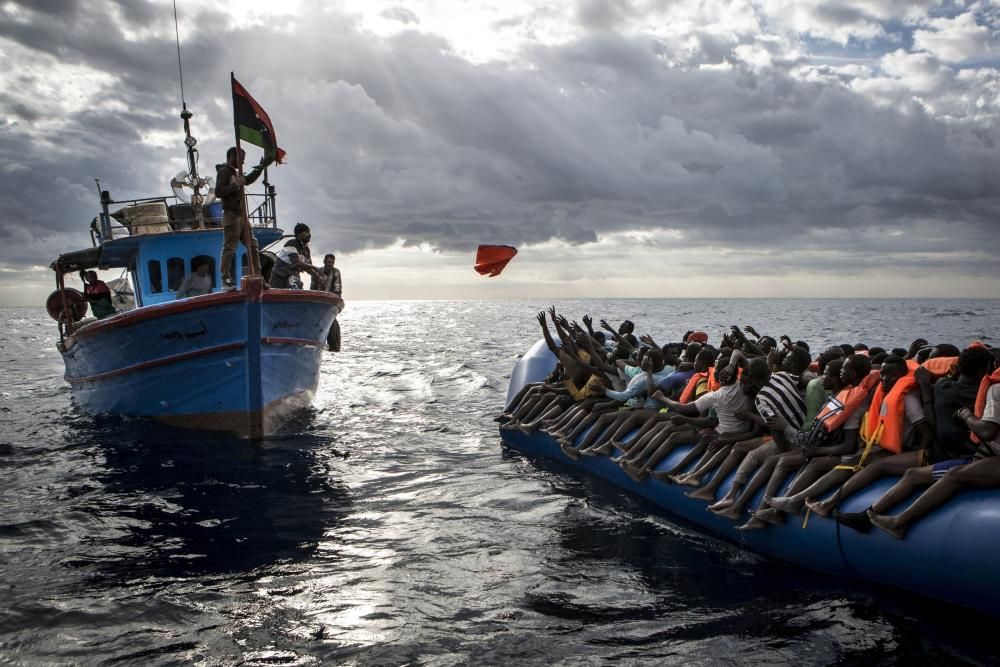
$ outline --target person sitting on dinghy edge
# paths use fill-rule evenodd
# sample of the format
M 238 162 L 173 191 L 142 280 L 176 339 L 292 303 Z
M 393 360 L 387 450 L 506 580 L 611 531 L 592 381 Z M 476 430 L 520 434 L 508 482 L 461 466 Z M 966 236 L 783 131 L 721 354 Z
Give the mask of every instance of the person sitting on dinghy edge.
M 306 271 L 318 280 L 322 278 L 321 272 L 315 267 L 311 265 L 311 255 L 308 245 L 311 238 L 311 229 L 303 223 L 297 223 L 293 229 L 294 237 L 287 242 L 277 254 L 275 264 L 271 271 L 269 286 L 273 288 L 286 289 L 302 289 L 302 283 L 299 272 Z
M 269 158 L 265 157 L 250 173 L 240 177 L 239 170 L 245 156 L 245 151 L 234 146 L 227 150 L 226 163 L 216 165 L 217 173 L 215 195 L 221 200 L 223 211 L 223 243 L 220 261 L 221 275 L 224 289 L 234 289 L 235 256 L 237 244 L 242 241 L 248 252 L 253 252 L 256 266 L 260 267 L 260 255 L 257 239 L 244 227 L 245 198 L 243 194 L 243 186 L 254 183 L 270 163 Z
M 987 382 L 994 365 L 994 355 L 983 346 L 970 346 L 960 353 L 956 367 L 957 379 L 942 377 L 932 386 L 934 411 L 937 423 L 937 440 L 932 446 L 927 465 L 906 469 L 896 484 L 864 511 L 853 513 L 834 512 L 839 522 L 861 532 L 869 532 L 871 525 L 870 516 L 883 514 L 911 495 L 917 488 L 933 485 L 952 470 L 967 465 L 989 453 L 970 440 L 970 429 L 963 417 L 965 411 L 973 412 L 982 386 Z M 927 368 L 921 367 L 917 372 L 918 378 Z

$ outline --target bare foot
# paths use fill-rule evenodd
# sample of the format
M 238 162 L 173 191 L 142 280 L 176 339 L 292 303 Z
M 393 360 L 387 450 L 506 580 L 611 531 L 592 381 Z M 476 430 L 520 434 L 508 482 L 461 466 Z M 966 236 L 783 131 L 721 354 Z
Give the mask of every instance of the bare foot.
M 759 510 L 753 513 L 754 517 L 770 524 L 775 525 L 781 525 L 784 521 L 784 514 L 773 508 L 768 508 L 763 510 Z
M 699 486 L 701 482 L 700 477 L 688 475 L 681 477 L 679 476 L 675 478 L 676 483 L 680 485 L 690 486 L 695 487 Z
M 578 460 L 580 451 L 570 445 L 563 444 L 560 447 L 564 454 L 574 460 Z
M 872 524 L 896 538 L 902 540 L 905 536 L 905 529 L 899 528 L 895 517 L 884 515 L 875 514 L 873 510 L 868 510 L 867 514 Z
M 511 414 L 503 413 L 494 418 L 493 421 L 499 423 L 504 423 L 509 421 L 513 418 Z
M 622 468 L 630 478 L 637 482 L 641 482 L 646 476 L 648 472 L 645 468 L 630 465 L 626 465 Z
M 735 500 L 727 497 L 725 497 L 720 500 L 716 502 L 708 507 L 709 511 L 718 512 L 727 508 L 734 504 Z
M 704 500 L 710 502 L 714 501 L 715 497 L 714 492 L 706 487 L 703 487 L 685 494 L 688 497 L 693 499 Z
M 746 522 L 735 529 L 742 532 L 761 529 L 769 526 L 770 524 L 754 516 Z
M 814 513 L 824 517 L 828 517 L 833 508 L 824 501 L 812 500 L 805 501 L 805 507 Z
M 717 511 L 712 509 L 712 507 L 708 508 L 715 512 L 718 516 L 730 519 L 737 522 L 742 516 L 742 510 L 734 506 L 730 506 L 728 507 Z
M 792 497 L 773 497 L 770 502 L 770 507 L 781 512 L 795 515 L 799 513 L 801 509 L 801 503 Z

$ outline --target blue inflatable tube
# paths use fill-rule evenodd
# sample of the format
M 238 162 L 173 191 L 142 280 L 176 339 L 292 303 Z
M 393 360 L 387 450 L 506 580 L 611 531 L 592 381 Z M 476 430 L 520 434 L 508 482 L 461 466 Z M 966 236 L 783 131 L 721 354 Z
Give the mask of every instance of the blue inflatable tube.
M 759 553 L 812 570 L 889 585 L 1000 616 L 1000 489 L 966 491 L 909 528 L 906 538 L 900 541 L 874 527 L 867 535 L 842 526 L 832 519 L 811 514 L 804 528 L 802 517 L 790 517 L 784 525 L 743 533 L 735 531 L 736 523 L 707 511 L 705 502 L 685 497 L 686 488 L 649 479 L 637 483 L 606 456 L 568 458 L 548 434 L 501 430 L 501 438 L 508 447 L 531 456 L 550 458 L 605 479 L 710 532 Z M 507 396 L 510 401 L 525 384 L 540 381 L 553 370 L 557 361 L 541 340 L 518 361 L 512 373 Z M 856 512 L 871 506 L 897 479 L 885 477 L 841 503 L 843 511 Z M 667 469 L 679 462 L 688 449 L 681 446 L 656 468 Z M 730 480 L 725 481 L 716 494 L 718 499 L 728 491 Z M 749 505 L 756 507 L 759 497 Z

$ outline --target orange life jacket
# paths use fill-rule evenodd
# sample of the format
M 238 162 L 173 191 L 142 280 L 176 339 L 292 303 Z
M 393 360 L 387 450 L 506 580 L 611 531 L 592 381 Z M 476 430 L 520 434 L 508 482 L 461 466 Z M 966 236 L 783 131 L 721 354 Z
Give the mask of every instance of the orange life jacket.
M 874 386 L 878 384 L 880 377 L 878 370 L 873 370 L 857 386 L 845 388 L 839 392 L 836 396 L 830 397 L 821 409 L 816 418 L 827 432 L 832 433 L 838 429 L 859 409 L 867 403 L 869 394 Z
M 716 370 L 714 366 L 708 370 L 708 391 L 715 391 L 721 387 L 721 385 L 716 378 Z
M 974 407 L 973 414 L 977 419 L 981 419 L 984 413 L 987 396 L 990 387 L 994 384 L 1000 383 L 1000 367 L 990 375 L 985 375 L 981 381 Z M 980 443 L 981 439 L 973 433 L 970 432 L 970 437 L 974 443 Z
M 860 436 L 866 444 L 876 444 L 882 448 L 897 454 L 902 453 L 905 416 L 904 399 L 907 394 L 917 388 L 917 382 L 913 375 L 906 375 L 898 380 L 886 395 L 880 382 L 875 391 L 869 409 L 861 429 Z
M 955 357 L 939 357 L 927 360 L 920 366 L 929 372 L 933 378 L 937 379 L 951 374 L 957 366 L 959 357 Z
M 699 372 L 693 374 L 689 379 L 679 399 L 679 403 L 688 403 L 694 401 L 697 386 L 702 381 L 710 377 L 709 372 Z
M 913 374 L 912 373 L 922 365 L 914 359 L 906 359 L 905 362 L 909 373 Z

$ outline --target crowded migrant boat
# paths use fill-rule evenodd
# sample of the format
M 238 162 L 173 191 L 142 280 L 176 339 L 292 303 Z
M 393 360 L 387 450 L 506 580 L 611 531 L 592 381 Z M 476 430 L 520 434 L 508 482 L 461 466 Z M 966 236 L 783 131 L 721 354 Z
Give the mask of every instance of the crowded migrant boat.
M 902 347 L 888 349 L 851 341 L 815 352 L 806 341 L 760 334 L 753 326 L 733 326 L 713 345 L 705 331 L 688 331 L 680 341 L 658 342 L 649 335 L 636 336 L 633 322 L 625 320 L 617 328 L 584 314 L 578 324 L 552 308 L 536 314 L 546 346 L 559 361 L 548 378 L 523 385 L 496 420 L 504 431 L 549 434 L 569 458 L 607 456 L 638 484 L 650 480 L 690 488 L 686 496 L 705 502 L 709 511 L 735 522 L 739 531 L 763 530 L 801 514 L 817 513 L 864 534 L 876 528 L 902 540 L 911 526 L 964 490 L 1000 488 L 1000 351 L 976 340 L 963 347 L 919 338 Z M 898 477 L 898 481 L 861 512 L 840 512 L 841 503 L 884 477 Z M 676 449 L 694 444 L 680 459 L 665 468 L 659 465 Z

